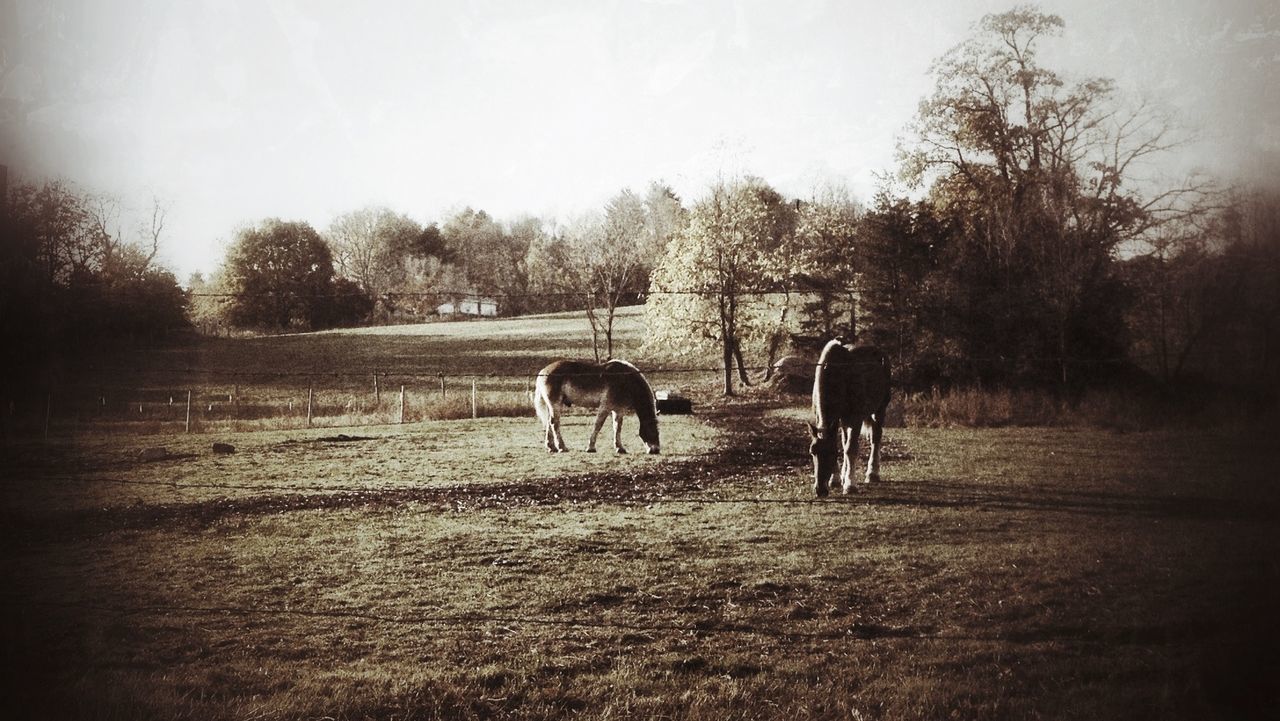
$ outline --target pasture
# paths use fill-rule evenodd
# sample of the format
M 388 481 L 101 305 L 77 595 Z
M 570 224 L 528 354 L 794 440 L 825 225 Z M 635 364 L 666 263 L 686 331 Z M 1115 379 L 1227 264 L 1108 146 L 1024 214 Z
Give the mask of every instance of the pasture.
M 343 428 L 250 429 L 142 435 L 104 429 L 5 445 L 1 555 L 6 674 L 0 704 L 22 716 L 51 718 L 330 719 L 532 719 L 1263 718 L 1276 707 L 1280 574 L 1276 551 L 1280 495 L 1272 478 L 1280 453 L 1266 433 L 1166 430 L 1122 433 L 1092 428 L 887 428 L 881 483 L 853 496 L 814 500 L 801 405 L 762 392 L 723 402 L 685 377 L 681 389 L 696 396 L 696 416 L 662 418 L 663 455 L 641 455 L 633 418 L 624 430 L 633 454 L 546 454 L 534 415 Z M 390 331 L 230 341 L 175 352 L 193 369 L 254 368 L 321 356 L 361 369 L 382 365 L 404 373 L 441 366 L 500 374 L 537 370 L 548 357 L 587 355 L 581 329 L 546 334 L 513 321 L 505 325 L 480 323 L 418 337 Z M 565 436 L 576 450 L 585 445 L 588 415 L 567 418 Z M 156 368 L 177 366 L 171 358 L 132 364 L 139 384 Z M 233 455 L 211 454 L 214 440 L 236 446 Z

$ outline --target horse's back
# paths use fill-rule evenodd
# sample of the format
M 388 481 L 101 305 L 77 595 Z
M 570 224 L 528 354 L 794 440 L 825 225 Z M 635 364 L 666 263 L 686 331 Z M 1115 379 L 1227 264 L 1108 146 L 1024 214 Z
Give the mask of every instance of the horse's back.
M 881 409 L 889 400 L 890 373 L 887 358 L 878 348 L 867 346 L 849 348 L 833 340 L 824 349 L 819 359 L 815 375 L 813 399 L 815 413 L 821 425 L 828 425 L 834 420 L 849 422 L 858 421 Z

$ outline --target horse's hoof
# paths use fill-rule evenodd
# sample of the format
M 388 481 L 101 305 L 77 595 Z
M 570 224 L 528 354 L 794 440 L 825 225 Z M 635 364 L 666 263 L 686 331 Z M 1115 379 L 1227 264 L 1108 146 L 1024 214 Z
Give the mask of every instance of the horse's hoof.
M 829 492 L 827 487 L 818 486 L 814 489 L 816 495 L 821 498 L 823 497 L 827 497 Z
M 619 447 L 615 449 L 617 454 L 625 454 L 628 452 L 624 449 L 626 448 Z
M 865 477 L 864 483 L 866 484 L 879 483 L 881 480 L 879 474 L 872 474 Z
M 595 448 L 589 448 L 585 450 L 588 453 L 595 453 L 597 452 Z

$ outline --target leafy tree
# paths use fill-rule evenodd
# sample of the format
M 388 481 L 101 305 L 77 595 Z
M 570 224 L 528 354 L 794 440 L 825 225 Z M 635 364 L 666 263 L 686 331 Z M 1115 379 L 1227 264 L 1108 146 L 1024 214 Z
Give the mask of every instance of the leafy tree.
M 946 345 L 947 314 L 946 281 L 943 260 L 950 241 L 949 224 L 937 215 L 929 202 L 894 199 L 883 193 L 877 197 L 875 206 L 859 220 L 856 258 L 861 268 L 858 287 L 862 302 L 863 339 L 883 350 L 893 362 L 895 382 L 916 387 L 936 385 L 946 376 L 956 375 Z
M 837 337 L 855 340 L 858 328 L 856 293 L 860 261 L 857 255 L 859 214 L 857 204 L 845 193 L 834 193 L 801 205 L 798 212 L 797 234 L 799 253 L 796 281 L 808 292 L 808 299 L 801 308 L 800 330 L 807 335 L 825 340 Z
M 648 277 L 664 256 L 668 243 L 688 224 L 688 211 L 684 208 L 681 200 L 672 188 L 662 182 L 652 182 L 643 198 L 644 214 L 644 236 L 639 242 L 639 253 L 644 274 Z
M 508 315 L 521 313 L 528 297 L 529 277 L 526 261 L 530 247 L 541 234 L 541 222 L 536 219 L 526 218 L 514 223 L 510 233 L 485 212 L 466 208 L 447 220 L 440 231 L 444 244 L 464 275 L 470 287 L 466 291 L 499 297 L 501 313 Z
M 719 182 L 713 186 L 708 196 L 694 205 L 687 226 L 669 242 L 666 253 L 652 277 L 646 313 L 650 335 L 646 344 L 680 355 L 710 348 L 718 350 L 723 369 L 723 390 L 726 395 L 734 394 L 734 369 L 742 383 L 749 384 L 743 349 L 745 341 L 767 337 L 768 320 L 777 313 L 759 291 L 764 290 L 775 276 L 773 264 L 794 228 L 793 207 L 763 181 L 754 178 L 731 183 Z
M 371 300 L 389 303 L 388 293 L 403 285 L 407 279 L 407 260 L 426 249 L 424 229 L 412 219 L 385 208 L 366 208 L 338 216 L 331 224 L 325 236 L 332 250 L 335 268 L 338 274 L 355 282 Z
M 1206 382 L 1249 389 L 1254 398 L 1274 401 L 1274 390 L 1280 382 L 1280 363 L 1276 351 L 1280 341 L 1280 198 L 1274 191 L 1239 190 L 1221 199 L 1220 206 L 1207 208 L 1197 216 L 1164 225 L 1150 240 L 1153 250 L 1123 262 L 1123 278 L 1136 297 L 1127 315 L 1131 340 L 1130 357 L 1167 386 L 1176 388 Z
M 568 238 L 570 230 L 562 229 L 554 232 L 541 234 L 531 243 L 526 256 L 525 266 L 528 270 L 529 301 L 527 305 L 527 311 L 541 313 L 577 310 L 581 308 L 581 295 L 574 272 L 573 258 Z
M 1178 187 L 1146 197 L 1137 191 L 1134 173 L 1142 161 L 1173 146 L 1171 126 L 1145 107 L 1122 111 L 1112 81 L 1095 77 L 1071 84 L 1038 61 L 1041 41 L 1062 31 L 1062 19 L 1027 6 L 982 18 L 971 37 L 933 64 L 937 87 L 922 104 L 912 129 L 913 141 L 902 148 L 903 174 L 913 182 L 931 181 L 930 197 L 954 222 L 960 241 L 951 247 L 957 307 L 965 313 L 956 329 L 963 353 L 971 357 L 1009 356 L 1014 366 L 981 368 L 978 376 L 1046 378 L 1042 358 L 1054 358 L 1058 381 L 1068 382 L 1071 370 L 1120 353 L 1123 298 L 1114 274 L 1115 247 L 1180 214 L 1180 202 L 1193 188 Z
M 324 327 L 331 317 L 334 272 L 330 248 L 308 223 L 269 219 L 256 226 L 242 229 L 229 250 L 224 269 L 228 289 L 233 294 L 227 306 L 227 318 L 235 326 L 281 330 L 293 328 L 312 329 Z
M 120 204 L 106 196 L 85 194 L 60 181 L 40 185 L 18 184 L 11 188 L 0 215 L 0 332 L 6 339 L 2 362 L 11 369 L 47 366 L 52 357 L 65 353 L 68 357 L 109 344 L 159 338 L 185 327 L 184 296 L 172 274 L 154 264 L 164 225 L 164 208 L 156 202 L 147 221 L 127 232 Z

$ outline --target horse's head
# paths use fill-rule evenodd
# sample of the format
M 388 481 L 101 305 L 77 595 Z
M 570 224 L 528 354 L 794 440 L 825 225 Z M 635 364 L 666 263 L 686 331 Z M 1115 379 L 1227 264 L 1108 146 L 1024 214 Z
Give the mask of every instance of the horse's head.
M 811 436 L 810 453 L 813 457 L 815 493 L 820 497 L 828 495 L 829 482 L 837 467 L 837 431 L 833 429 L 821 429 L 811 424 L 807 424 Z
M 649 454 L 658 454 L 660 451 L 660 446 L 658 424 L 658 419 L 656 417 L 649 419 L 640 419 L 639 436 L 647 447 Z

